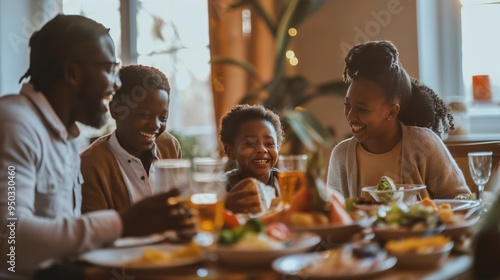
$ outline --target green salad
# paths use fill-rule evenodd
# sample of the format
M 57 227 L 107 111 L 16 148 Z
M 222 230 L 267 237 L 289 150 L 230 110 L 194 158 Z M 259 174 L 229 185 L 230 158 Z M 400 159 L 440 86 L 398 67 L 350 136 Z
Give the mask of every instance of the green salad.
M 378 185 L 377 186 L 377 190 L 382 191 L 396 190 L 396 187 L 394 183 L 393 179 L 387 176 L 382 176 L 379 181 Z M 384 202 L 392 202 L 394 193 L 392 192 L 388 192 L 386 193 L 382 193 L 378 194 L 379 199 Z
M 401 204 L 395 204 L 388 207 L 383 207 L 379 208 L 376 219 L 375 224 L 379 226 L 386 226 L 398 228 L 402 227 L 407 228 L 413 228 L 417 227 L 428 228 L 434 228 L 440 225 L 441 221 L 437 213 L 433 211 L 433 209 L 424 206 L 420 204 L 415 204 L 409 207 L 405 204 L 399 203 Z

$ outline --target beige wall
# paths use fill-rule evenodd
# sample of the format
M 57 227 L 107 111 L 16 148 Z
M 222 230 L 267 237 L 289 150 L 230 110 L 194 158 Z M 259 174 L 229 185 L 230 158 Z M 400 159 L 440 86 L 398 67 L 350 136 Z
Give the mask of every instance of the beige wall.
M 347 51 L 354 45 L 369 40 L 379 40 L 384 39 L 392 41 L 399 49 L 401 62 L 410 75 L 418 78 L 419 69 L 418 62 L 416 0 L 329 0 L 314 14 L 303 23 L 298 30 L 298 34 L 291 45 L 300 63 L 291 72 L 304 75 L 313 85 L 341 78 L 344 65 L 343 60 Z M 350 134 L 350 128 L 344 118 L 343 111 L 343 99 L 338 97 L 323 97 L 309 103 L 306 108 L 317 117 L 335 129 L 336 133 L 336 143 Z
M 418 77 L 418 54 L 416 5 L 414 0 L 330 0 L 300 26 L 298 34 L 293 43 L 293 47 L 299 60 L 296 72 L 304 75 L 313 83 L 322 82 L 341 77 L 344 65 L 343 60 L 346 52 L 356 43 L 360 43 L 369 40 L 379 40 L 383 39 L 393 41 L 400 51 L 401 62 L 411 76 Z

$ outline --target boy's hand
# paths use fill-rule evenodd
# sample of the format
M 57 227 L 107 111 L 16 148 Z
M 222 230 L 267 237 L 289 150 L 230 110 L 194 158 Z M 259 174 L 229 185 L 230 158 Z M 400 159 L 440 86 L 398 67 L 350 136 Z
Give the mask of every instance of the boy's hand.
M 248 183 L 248 180 L 243 180 L 237 183 L 234 188 L 227 194 L 225 204 L 226 208 L 234 213 L 248 213 L 250 210 L 252 208 L 260 205 L 260 201 L 257 189 L 241 189 L 243 185 Z

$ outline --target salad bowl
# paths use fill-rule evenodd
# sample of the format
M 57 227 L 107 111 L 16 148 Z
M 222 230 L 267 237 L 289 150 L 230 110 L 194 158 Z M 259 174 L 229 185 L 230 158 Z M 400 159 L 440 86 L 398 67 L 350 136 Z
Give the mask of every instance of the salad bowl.
M 378 186 L 367 186 L 362 188 L 362 191 L 367 192 L 372 196 L 375 201 L 382 203 L 398 203 L 402 202 L 408 204 L 414 203 L 415 201 L 419 200 L 419 192 L 426 189 L 426 185 L 420 184 L 395 184 L 395 190 L 379 190 Z

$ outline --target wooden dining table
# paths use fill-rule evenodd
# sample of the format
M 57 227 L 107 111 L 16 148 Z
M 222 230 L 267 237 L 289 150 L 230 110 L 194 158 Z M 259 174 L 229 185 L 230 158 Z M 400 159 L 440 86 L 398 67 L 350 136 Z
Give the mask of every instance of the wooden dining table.
M 183 280 L 217 279 L 238 280 L 283 280 L 287 279 L 292 280 L 306 279 L 297 276 L 280 274 L 269 267 L 251 268 L 244 268 L 221 264 L 204 262 L 204 263 L 171 269 L 141 270 L 129 270 L 125 268 L 106 268 L 94 266 L 89 266 L 84 270 L 83 279 L 102 280 L 118 279 L 151 280 L 176 279 Z M 472 258 L 468 255 L 463 255 L 459 256 L 452 256 L 442 265 L 436 268 L 424 269 L 403 269 L 395 267 L 375 277 L 369 277 L 365 279 L 403 280 L 418 279 L 472 279 L 471 274 Z
M 285 275 L 277 272 L 272 269 L 271 264 L 259 267 L 241 267 L 214 261 L 204 261 L 199 263 L 183 266 L 167 268 L 141 269 L 133 269 L 122 267 L 104 267 L 91 264 L 81 261 L 74 261 L 55 266 L 50 269 L 38 274 L 35 280 L 52 279 L 50 280 L 67 279 L 94 280 L 163 280 L 167 279 L 190 280 L 210 279 L 245 280 L 300 280 L 313 279 L 315 278 L 302 277 L 291 275 Z M 423 269 L 415 269 L 399 268 L 397 265 L 387 270 L 375 275 L 371 275 L 362 279 L 376 279 L 399 280 L 422 279 L 471 279 L 472 256 L 468 254 L 460 254 L 462 255 L 451 254 L 444 263 L 435 267 Z

